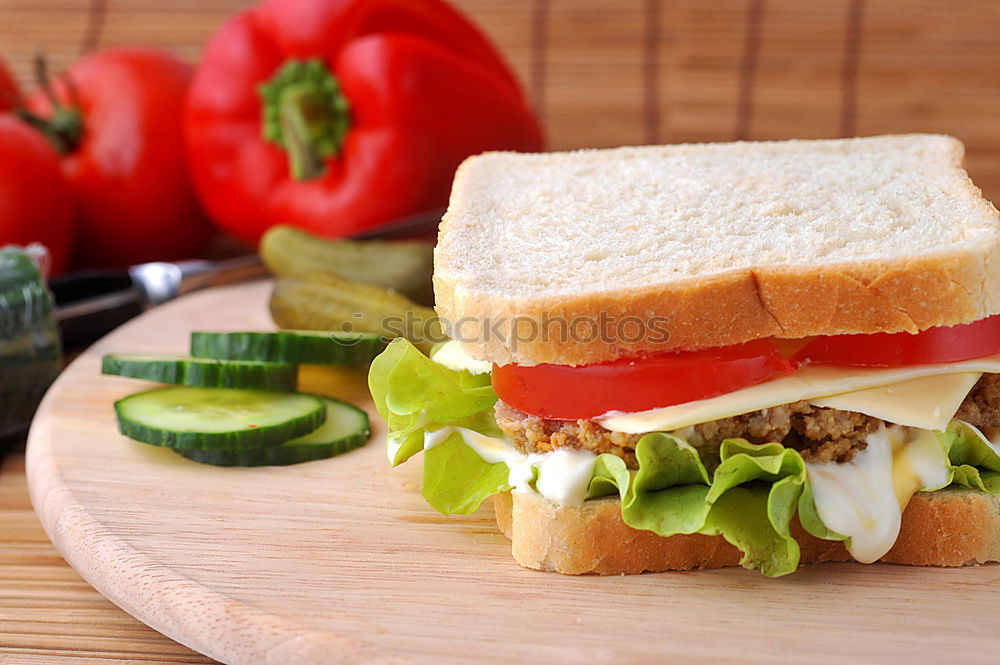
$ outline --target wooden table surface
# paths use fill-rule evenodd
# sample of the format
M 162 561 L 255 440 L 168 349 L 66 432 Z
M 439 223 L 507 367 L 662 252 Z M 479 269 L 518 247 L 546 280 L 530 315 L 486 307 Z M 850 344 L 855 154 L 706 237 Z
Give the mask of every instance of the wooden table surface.
M 16 446 L 0 466 L 0 663 L 11 665 L 125 664 L 199 664 L 216 662 L 165 637 L 128 615 L 102 596 L 73 571 L 52 546 L 32 509 L 27 495 L 23 446 Z

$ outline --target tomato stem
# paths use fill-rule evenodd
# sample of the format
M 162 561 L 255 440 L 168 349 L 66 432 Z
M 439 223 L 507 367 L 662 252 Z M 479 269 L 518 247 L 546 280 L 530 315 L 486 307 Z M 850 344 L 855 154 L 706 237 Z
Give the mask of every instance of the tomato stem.
M 263 113 L 262 130 L 266 139 L 282 147 L 288 155 L 289 170 L 296 180 L 308 180 L 322 176 L 326 170 L 326 160 L 338 154 L 350 125 L 349 105 L 342 93 L 337 79 L 319 59 L 290 60 L 266 83 L 260 86 Z
M 79 108 L 78 93 L 71 79 L 67 77 L 65 81 L 72 103 L 68 106 L 62 105 L 53 89 L 46 59 L 43 53 L 39 52 L 34 55 L 34 72 L 37 84 L 50 103 L 52 109 L 50 117 L 43 117 L 22 107 L 16 110 L 17 115 L 44 135 L 61 155 L 72 153 L 78 146 L 83 136 L 83 115 Z

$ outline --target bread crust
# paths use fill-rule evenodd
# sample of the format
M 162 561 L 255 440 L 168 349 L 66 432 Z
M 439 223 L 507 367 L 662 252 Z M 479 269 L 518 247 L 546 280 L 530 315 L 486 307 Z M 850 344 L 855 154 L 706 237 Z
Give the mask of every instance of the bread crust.
M 968 323 L 1000 312 L 1000 215 L 962 170 L 964 147 L 959 140 L 949 139 L 946 160 L 962 175 L 956 196 L 979 199 L 982 216 L 996 221 L 995 241 L 980 246 L 966 245 L 894 260 L 849 261 L 811 265 L 766 265 L 689 278 L 571 296 L 520 298 L 479 287 L 474 276 L 450 272 L 448 258 L 466 251 L 448 229 L 461 226 L 465 192 L 457 185 L 439 231 L 434 280 L 436 309 L 446 322 L 461 322 L 460 341 L 469 356 L 497 363 L 583 365 L 625 357 L 736 344 L 763 337 L 798 338 L 823 334 L 866 334 L 880 332 L 916 332 L 932 327 Z M 599 335 L 594 339 L 561 338 L 551 321 L 600 321 L 603 317 L 618 321 L 631 317 L 664 322 L 669 336 L 665 341 L 651 335 L 632 343 Z M 460 166 L 455 183 L 463 181 L 463 174 L 477 156 Z M 544 327 L 549 322 L 549 336 L 525 334 Z M 552 161 L 571 159 L 571 153 L 547 155 Z
M 1000 270 L 1000 245 L 959 252 L 939 253 L 897 262 L 846 263 L 809 268 L 776 266 L 733 271 L 705 278 L 576 297 L 529 300 L 512 300 L 459 288 L 455 281 L 436 272 L 434 279 L 436 310 L 446 321 L 463 321 L 462 347 L 470 356 L 498 363 L 584 365 L 629 356 L 730 345 L 764 337 L 797 338 L 823 334 L 865 334 L 879 332 L 916 332 L 932 327 L 967 323 L 1000 313 Z M 667 320 L 668 340 L 654 344 L 645 339 L 632 344 L 604 339 L 552 343 L 559 338 L 552 323 L 549 338 L 513 333 L 510 322 L 517 320 L 524 331 L 532 325 L 540 329 L 545 321 L 601 320 L 602 316 L 616 321 L 635 316 L 644 321 Z M 508 322 L 487 335 L 488 323 L 500 320 Z
M 534 493 L 507 493 L 494 496 L 493 501 L 498 527 L 512 542 L 512 552 L 516 561 L 527 568 L 571 574 L 615 575 L 737 566 L 740 559 L 740 552 L 720 536 L 680 535 L 663 538 L 651 532 L 633 529 L 622 522 L 619 499 L 611 497 L 586 501 L 581 507 L 559 506 Z M 946 490 L 915 495 L 904 512 L 900 534 L 894 546 L 880 561 L 896 564 L 951 567 L 1000 561 L 1000 497 L 973 490 L 951 488 Z M 802 563 L 853 560 L 841 542 L 818 540 L 804 531 L 796 520 L 791 531 L 800 546 Z

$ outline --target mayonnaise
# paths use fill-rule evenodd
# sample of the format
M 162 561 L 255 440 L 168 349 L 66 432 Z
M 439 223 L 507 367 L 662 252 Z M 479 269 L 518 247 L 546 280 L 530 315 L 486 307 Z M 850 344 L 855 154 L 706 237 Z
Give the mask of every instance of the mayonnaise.
M 403 442 L 396 437 L 391 433 L 387 436 L 387 454 L 389 463 L 394 464 L 397 456 L 403 444 Z
M 561 448 L 554 451 L 542 453 L 523 453 L 505 439 L 487 436 L 469 429 L 449 426 L 425 434 L 424 450 L 437 446 L 453 433 L 459 434 L 465 443 L 489 464 L 504 463 L 510 468 L 509 481 L 515 492 L 538 492 L 547 499 L 561 505 L 580 506 L 585 499 L 596 461 L 596 455 L 590 451 L 570 448 Z M 534 476 L 533 467 L 537 469 L 538 475 L 533 489 L 531 483 Z
M 899 534 L 902 513 L 914 493 L 920 490 L 940 487 L 948 483 L 948 461 L 933 432 L 896 426 L 882 427 L 866 436 L 867 447 L 845 463 L 832 462 L 806 465 L 818 514 L 828 528 L 849 538 L 848 550 L 855 559 L 863 563 L 870 563 L 879 559 L 891 549 Z

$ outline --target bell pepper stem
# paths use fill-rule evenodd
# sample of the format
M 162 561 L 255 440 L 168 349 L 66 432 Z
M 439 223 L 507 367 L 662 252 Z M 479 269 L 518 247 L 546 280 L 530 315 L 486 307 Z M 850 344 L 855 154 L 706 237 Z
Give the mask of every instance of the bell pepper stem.
M 327 160 L 338 155 L 350 124 L 349 108 L 337 80 L 319 59 L 303 61 L 290 60 L 266 83 L 260 87 L 263 114 L 262 127 L 264 137 L 282 148 L 287 154 L 290 174 L 297 180 L 307 180 L 320 177 L 325 173 Z
M 313 141 L 316 131 L 323 131 L 320 123 L 315 122 L 317 113 L 321 111 L 321 100 L 306 87 L 298 89 L 289 89 L 282 95 L 279 120 L 283 137 L 283 145 L 288 155 L 289 167 L 293 177 L 298 180 L 306 180 L 320 177 L 325 170 L 324 161 Z

